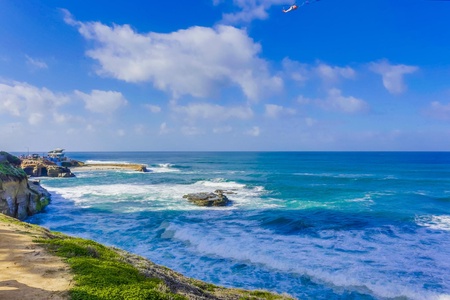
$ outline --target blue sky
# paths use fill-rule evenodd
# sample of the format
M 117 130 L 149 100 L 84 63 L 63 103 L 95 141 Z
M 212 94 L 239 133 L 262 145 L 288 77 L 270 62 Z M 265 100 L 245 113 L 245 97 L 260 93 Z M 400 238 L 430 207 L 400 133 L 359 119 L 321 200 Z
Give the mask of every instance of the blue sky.
M 0 151 L 45 151 L 58 147 L 71 151 L 203 151 L 237 150 L 283 151 L 450 150 L 450 1 L 406 0 L 329 0 L 313 1 L 290 13 L 281 13 L 291 1 L 275 0 L 242 0 L 148 1 L 0 0 Z

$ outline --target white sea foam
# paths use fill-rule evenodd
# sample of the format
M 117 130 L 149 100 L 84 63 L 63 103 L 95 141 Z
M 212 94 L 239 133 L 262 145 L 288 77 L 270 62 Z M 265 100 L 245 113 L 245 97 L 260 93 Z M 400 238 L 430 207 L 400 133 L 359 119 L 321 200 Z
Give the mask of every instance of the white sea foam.
M 251 187 L 235 182 L 228 182 L 223 179 L 217 179 L 210 181 L 199 181 L 192 184 L 148 184 L 144 185 L 134 184 L 85 185 L 72 187 L 48 187 L 48 190 L 74 202 L 81 207 L 95 207 L 101 205 L 106 205 L 116 203 L 122 203 L 117 209 L 121 211 L 133 212 L 137 211 L 154 210 L 179 209 L 183 210 L 202 209 L 211 209 L 199 207 L 193 205 L 183 198 L 185 194 L 201 192 L 213 192 L 218 189 L 226 190 L 233 192 L 227 196 L 234 204 L 227 209 L 232 209 L 236 206 L 243 206 L 250 205 L 258 207 L 270 207 L 274 205 L 269 203 L 265 206 L 264 201 L 260 198 L 265 192 L 264 188 L 259 186 Z M 141 202 L 142 206 L 136 206 Z
M 375 174 L 368 174 L 362 173 L 358 174 L 344 173 L 312 173 L 305 172 L 301 173 L 294 173 L 294 175 L 299 176 L 316 177 L 320 177 L 339 178 L 358 179 L 361 178 L 369 178 L 374 177 L 375 179 Z
M 450 231 L 450 215 L 428 215 L 424 216 L 417 216 L 416 219 L 416 223 L 420 226 L 427 227 L 432 229 L 439 230 Z
M 152 166 L 146 168 L 151 172 L 156 173 L 161 173 L 176 172 L 180 172 L 180 170 L 176 168 L 174 168 L 173 164 L 167 163 L 163 163 Z
M 370 193 L 366 193 L 363 197 L 353 198 L 345 200 L 347 202 L 363 202 L 373 204 L 374 202 L 372 198 L 372 194 Z
M 422 286 L 428 280 L 438 282 L 444 291 L 450 291 L 450 283 L 447 279 L 450 266 L 450 240 L 448 235 L 442 240 L 436 237 L 427 236 L 428 242 L 438 244 L 440 249 L 433 249 L 423 244 L 425 233 L 414 235 L 395 229 L 395 236 L 389 235 L 378 229 L 369 233 L 357 230 L 343 231 L 329 230 L 321 233 L 321 237 L 279 235 L 269 230 L 259 227 L 258 221 L 246 221 L 245 225 L 219 220 L 201 222 L 201 224 L 187 223 L 180 225 L 172 223 L 166 228 L 169 237 L 182 241 L 197 256 L 206 256 L 226 259 L 245 264 L 260 265 L 273 270 L 305 276 L 317 283 L 327 285 L 336 290 L 346 288 L 372 294 L 377 297 L 391 298 L 404 297 L 411 299 L 438 299 L 445 294 L 424 290 Z

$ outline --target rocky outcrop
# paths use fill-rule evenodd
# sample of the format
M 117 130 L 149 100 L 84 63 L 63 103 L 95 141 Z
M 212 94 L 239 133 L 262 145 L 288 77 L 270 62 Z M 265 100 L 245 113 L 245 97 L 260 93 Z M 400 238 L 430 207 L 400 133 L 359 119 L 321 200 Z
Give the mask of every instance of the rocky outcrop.
M 183 198 L 185 198 L 189 201 L 199 206 L 225 206 L 229 204 L 230 204 L 230 200 L 228 198 L 225 194 L 226 193 L 231 193 L 226 191 L 220 190 L 216 190 L 214 193 L 210 192 L 191 193 L 189 194 L 184 195 Z
M 13 165 L 7 160 L 3 159 L 0 163 L 0 213 L 22 220 L 29 216 L 30 216 L 39 212 L 49 203 L 50 195 L 46 190 L 39 185 L 39 182 L 29 182 L 26 173 L 21 169 Z
M 79 166 L 81 170 L 121 170 L 125 169 L 126 170 L 130 170 L 140 172 L 148 172 L 148 171 L 145 165 L 140 164 L 126 163 L 85 163 L 81 165 L 79 165 Z
M 27 175 L 34 177 L 42 177 L 40 176 L 47 177 L 45 176 L 52 177 L 73 177 L 75 176 L 68 167 L 58 166 L 54 163 L 48 160 L 42 159 L 24 159 L 21 163 L 20 167 L 24 170 Z

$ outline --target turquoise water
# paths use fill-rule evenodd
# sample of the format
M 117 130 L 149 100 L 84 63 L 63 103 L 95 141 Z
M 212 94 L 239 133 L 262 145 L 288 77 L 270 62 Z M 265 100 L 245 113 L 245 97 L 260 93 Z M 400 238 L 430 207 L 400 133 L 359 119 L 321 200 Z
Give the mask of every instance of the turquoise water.
M 191 277 L 224 286 L 285 292 L 302 299 L 450 299 L 450 153 L 382 152 L 300 152 L 296 153 L 212 152 L 99 152 L 93 153 L 67 153 L 69 157 L 83 161 L 120 162 L 133 162 L 146 164 L 151 172 L 143 173 L 124 171 L 74 171 L 77 177 L 60 179 L 41 178 L 41 182 L 52 194 L 53 200 L 44 213 L 36 215 L 27 221 L 61 232 L 92 239 L 136 253 Z M 200 208 L 189 203 L 181 196 L 194 192 L 211 192 L 217 189 L 232 190 L 232 205 L 222 208 Z

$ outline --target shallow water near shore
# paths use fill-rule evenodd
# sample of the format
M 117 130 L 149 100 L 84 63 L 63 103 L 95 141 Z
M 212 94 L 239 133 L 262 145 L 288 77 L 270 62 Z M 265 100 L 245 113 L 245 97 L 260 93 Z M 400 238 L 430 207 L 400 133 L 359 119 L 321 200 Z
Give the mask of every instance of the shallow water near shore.
M 223 286 L 270 290 L 305 299 L 450 299 L 450 153 L 387 152 L 287 152 L 283 153 L 259 152 L 87 152 L 66 154 L 71 158 L 83 161 L 145 163 L 150 172 L 144 173 L 123 170 L 75 171 L 76 178 L 41 178 L 41 184 L 52 193 L 52 202 L 43 213 L 34 216 L 26 221 L 68 234 L 92 239 L 130 251 L 189 276 Z M 181 197 L 186 193 L 211 192 L 217 189 L 232 191 L 232 205 L 220 208 L 196 207 Z

